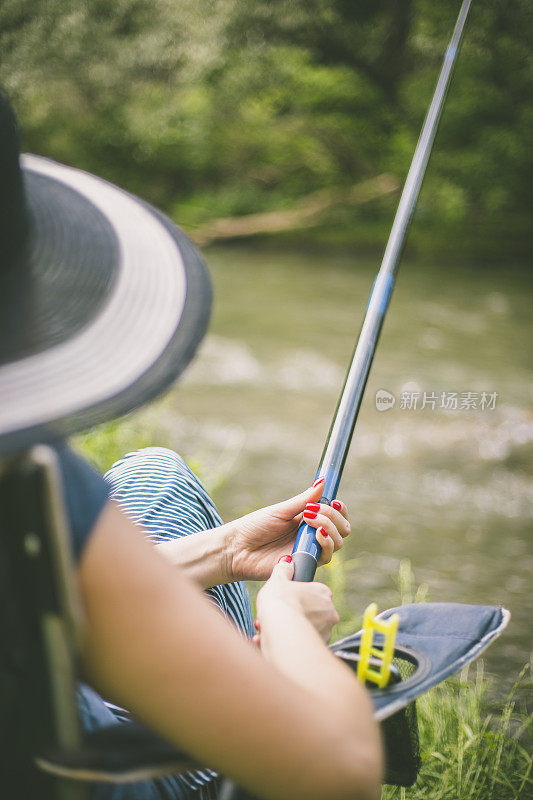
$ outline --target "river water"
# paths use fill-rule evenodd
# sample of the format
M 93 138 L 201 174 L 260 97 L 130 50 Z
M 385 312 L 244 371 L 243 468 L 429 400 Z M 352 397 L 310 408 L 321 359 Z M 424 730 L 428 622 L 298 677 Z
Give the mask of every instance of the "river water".
M 350 507 L 353 532 L 345 547 L 347 602 L 358 613 L 373 599 L 381 609 L 398 603 L 397 576 L 401 559 L 410 559 L 416 584 L 427 584 L 429 600 L 505 605 L 513 613 L 509 629 L 487 654 L 487 667 L 506 683 L 526 662 L 532 649 L 533 499 L 533 422 L 530 362 L 531 312 L 530 273 L 524 268 L 406 260 L 402 266 L 371 374 L 339 494 Z M 152 408 L 174 444 L 197 462 L 226 519 L 295 493 L 312 482 L 379 259 L 317 252 L 272 251 L 247 248 L 211 248 L 205 254 L 214 282 L 215 304 L 210 331 L 193 366 L 166 399 Z M 394 406 L 385 411 L 376 408 L 376 393 L 381 389 L 394 396 Z

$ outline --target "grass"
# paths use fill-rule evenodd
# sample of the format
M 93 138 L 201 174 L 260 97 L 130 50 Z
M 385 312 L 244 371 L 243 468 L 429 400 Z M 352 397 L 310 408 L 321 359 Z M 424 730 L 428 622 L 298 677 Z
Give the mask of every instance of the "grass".
M 525 707 L 525 699 L 533 690 L 531 665 L 526 665 L 518 677 L 511 692 L 503 699 L 494 692 L 495 679 L 485 674 L 482 660 L 472 667 L 463 669 L 458 678 L 448 680 L 417 701 L 422 765 L 419 777 L 412 788 L 384 787 L 381 800 L 528 800 L 533 797 L 532 763 L 533 741 L 533 719 Z M 108 423 L 76 438 L 75 444 L 94 465 L 103 472 L 122 455 L 130 450 L 155 444 L 157 437 L 152 426 L 134 414 L 118 422 Z M 344 560 L 336 553 L 330 565 L 321 569 L 320 578 L 332 588 L 340 618 L 334 638 L 340 638 L 360 628 L 361 617 L 354 612 L 348 601 L 348 576 L 357 565 L 357 559 Z M 429 589 L 425 584 L 417 587 L 409 560 L 401 562 L 397 578 L 397 589 L 400 603 L 423 602 Z M 187 459 L 196 472 L 202 472 L 200 460 L 193 457 Z M 251 586 L 253 596 L 258 589 Z
M 417 701 L 422 761 L 420 774 L 413 788 L 384 787 L 382 800 L 524 800 L 533 796 L 533 782 L 531 778 L 532 758 L 527 749 L 531 736 L 532 720 L 522 708 L 524 695 L 532 688 L 530 665 L 524 668 L 507 698 L 490 710 L 489 694 L 493 680 L 484 673 L 483 662 L 479 660 L 470 671 L 466 667 L 457 679 L 450 679 Z
M 508 696 L 495 698 L 495 678 L 485 673 L 482 659 L 463 669 L 459 676 L 446 681 L 417 700 L 417 708 L 422 766 L 416 783 L 412 788 L 384 787 L 381 800 L 527 800 L 533 797 L 533 782 L 532 775 L 533 715 L 525 707 L 525 698 L 532 695 L 533 685 L 531 665 L 524 666 Z M 357 558 L 344 561 L 337 553 L 329 566 L 323 568 L 320 577 L 333 591 L 340 620 L 335 632 L 336 639 L 360 629 L 361 615 L 355 615 L 347 600 L 347 575 L 357 564 Z M 400 563 L 397 579 L 397 590 L 400 604 L 425 601 L 428 594 L 428 585 L 417 586 L 410 562 L 405 560 Z
M 81 451 L 87 460 L 95 466 L 101 473 L 105 473 L 113 463 L 126 453 L 137 449 L 152 446 L 154 442 L 154 435 L 148 426 L 140 425 L 135 414 L 95 427 L 83 434 L 76 436 L 73 440 L 74 446 Z

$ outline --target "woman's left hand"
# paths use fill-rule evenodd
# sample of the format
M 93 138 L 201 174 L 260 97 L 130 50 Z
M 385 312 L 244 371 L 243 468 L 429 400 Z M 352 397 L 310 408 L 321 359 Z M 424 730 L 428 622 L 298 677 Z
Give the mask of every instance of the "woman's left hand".
M 321 548 L 319 566 L 329 562 L 334 552 L 342 547 L 343 541 L 350 533 L 347 508 L 342 501 L 334 500 L 331 506 L 318 502 L 322 493 L 323 481 L 313 486 L 296 496 L 276 504 L 260 509 L 234 521 L 227 526 L 231 532 L 228 538 L 226 555 L 229 563 L 232 580 L 248 579 L 253 580 L 263 580 L 269 577 L 280 556 L 291 553 L 299 525 L 304 521 L 317 530 L 317 540 Z

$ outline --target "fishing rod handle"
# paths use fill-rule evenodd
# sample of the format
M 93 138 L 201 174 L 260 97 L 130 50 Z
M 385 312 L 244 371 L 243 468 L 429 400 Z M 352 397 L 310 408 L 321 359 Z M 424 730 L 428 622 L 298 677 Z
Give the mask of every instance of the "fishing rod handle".
M 294 567 L 293 581 L 304 582 L 312 582 L 314 578 L 318 563 L 318 559 L 320 552 L 320 547 L 316 539 L 314 529 L 303 522 L 298 531 L 296 545 L 299 547 L 292 553 L 292 560 Z
M 316 539 L 316 529 L 309 525 L 305 521 L 300 524 L 293 549 L 292 556 L 292 561 L 294 565 L 294 571 L 293 580 L 300 582 L 311 582 L 314 578 L 317 567 L 321 549 Z M 330 505 L 331 501 L 323 495 L 318 502 Z

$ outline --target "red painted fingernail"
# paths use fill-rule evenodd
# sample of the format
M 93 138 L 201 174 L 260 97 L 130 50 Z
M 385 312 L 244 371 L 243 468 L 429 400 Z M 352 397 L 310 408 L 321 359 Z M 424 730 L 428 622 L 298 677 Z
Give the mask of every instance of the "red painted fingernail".
M 320 510 L 320 504 L 316 503 L 307 503 L 306 507 L 305 508 L 306 511 L 314 511 L 316 512 Z
M 255 618 L 253 625 L 254 623 L 254 627 L 258 632 L 260 628 L 260 626 L 259 621 L 256 619 Z
M 305 519 L 314 519 L 317 517 L 317 513 L 312 511 L 308 511 L 306 510 L 303 515 Z
M 278 563 L 283 562 L 291 563 L 292 561 L 292 556 L 290 555 L 283 555 L 278 561 Z
M 342 507 L 342 505 L 338 500 L 334 500 L 331 504 L 331 506 L 335 509 L 340 511 Z
M 323 477 L 319 477 L 313 482 L 312 487 L 316 487 L 321 483 L 325 481 L 325 478 Z
M 318 531 L 324 538 L 328 538 L 329 536 L 328 532 L 326 531 L 324 527 L 320 526 L 318 529 Z

